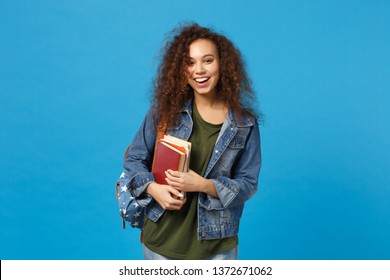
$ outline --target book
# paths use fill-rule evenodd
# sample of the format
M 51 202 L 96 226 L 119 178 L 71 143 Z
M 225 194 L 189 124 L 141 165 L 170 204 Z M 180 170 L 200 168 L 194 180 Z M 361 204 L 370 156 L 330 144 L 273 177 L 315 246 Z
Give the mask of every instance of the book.
M 156 142 L 156 146 L 155 153 L 152 166 L 152 172 L 155 178 L 155 181 L 160 184 L 167 184 L 165 172 L 169 169 L 176 171 L 187 172 L 189 168 L 189 164 L 191 149 L 191 143 L 173 136 L 165 135 L 161 139 Z
M 162 139 L 162 141 L 163 141 L 170 144 L 172 146 L 186 153 L 184 168 L 183 169 L 184 172 L 187 172 L 189 169 L 190 158 L 191 152 L 191 143 L 182 139 L 172 136 L 168 135 L 164 135 Z

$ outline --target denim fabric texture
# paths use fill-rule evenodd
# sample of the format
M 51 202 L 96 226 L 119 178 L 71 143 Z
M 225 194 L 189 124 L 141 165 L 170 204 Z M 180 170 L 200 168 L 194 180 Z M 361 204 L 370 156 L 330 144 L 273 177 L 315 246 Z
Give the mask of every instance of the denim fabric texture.
M 204 177 L 212 180 L 219 198 L 213 197 L 204 193 L 200 193 L 198 201 L 198 240 L 220 239 L 237 235 L 245 202 L 255 194 L 258 188 L 258 178 L 261 166 L 260 132 L 256 118 L 244 116 L 238 117 L 230 109 L 223 124 L 207 168 Z M 125 157 L 123 166 L 130 180 L 126 185 L 132 195 L 140 205 L 146 205 L 146 214 L 149 219 L 156 221 L 161 217 L 165 210 L 150 196 L 144 192 L 150 183 L 154 181 L 153 175 L 150 171 L 152 165 L 158 121 L 154 117 L 155 109 L 151 108 L 145 117 L 140 128 L 135 135 Z M 193 124 L 192 117 L 192 100 L 186 103 L 181 113 L 178 125 L 167 130 L 167 134 L 186 140 L 190 137 Z

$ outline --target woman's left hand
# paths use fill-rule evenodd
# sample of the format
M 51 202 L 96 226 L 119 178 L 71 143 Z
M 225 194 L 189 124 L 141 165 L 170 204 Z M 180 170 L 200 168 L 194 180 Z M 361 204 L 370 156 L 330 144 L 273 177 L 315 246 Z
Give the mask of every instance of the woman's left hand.
M 204 178 L 192 170 L 190 170 L 187 172 L 182 172 L 170 170 L 165 171 L 166 176 L 166 182 L 171 186 L 180 191 L 187 192 L 203 192 L 213 196 L 217 198 L 217 194 L 213 183 L 211 180 Z

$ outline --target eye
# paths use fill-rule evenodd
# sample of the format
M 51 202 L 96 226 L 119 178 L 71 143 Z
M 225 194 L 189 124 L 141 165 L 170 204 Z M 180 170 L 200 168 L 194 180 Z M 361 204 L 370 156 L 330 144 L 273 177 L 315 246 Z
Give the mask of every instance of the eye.
M 196 64 L 195 63 L 192 59 L 188 58 L 186 59 L 185 60 L 185 64 L 187 64 L 189 66 Z
M 213 62 L 213 59 L 212 58 L 208 58 L 203 61 L 208 64 L 209 64 Z

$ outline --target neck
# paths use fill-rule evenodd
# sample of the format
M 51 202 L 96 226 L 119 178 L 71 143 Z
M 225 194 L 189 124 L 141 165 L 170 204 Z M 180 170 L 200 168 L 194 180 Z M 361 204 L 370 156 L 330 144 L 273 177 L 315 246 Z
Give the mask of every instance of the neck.
M 208 94 L 204 95 L 194 92 L 194 101 L 198 107 L 208 108 L 212 108 L 225 107 L 222 101 L 216 98 L 216 94 Z
M 226 117 L 228 110 L 228 106 L 222 101 L 210 95 L 201 95 L 195 93 L 194 98 L 195 105 L 199 113 L 203 120 L 210 123 L 215 124 L 219 124 L 223 123 Z

